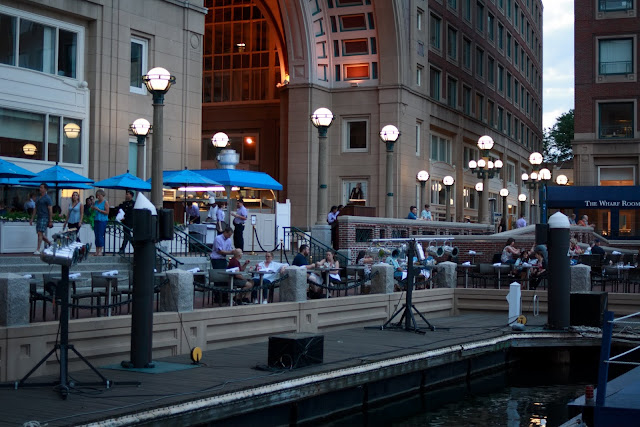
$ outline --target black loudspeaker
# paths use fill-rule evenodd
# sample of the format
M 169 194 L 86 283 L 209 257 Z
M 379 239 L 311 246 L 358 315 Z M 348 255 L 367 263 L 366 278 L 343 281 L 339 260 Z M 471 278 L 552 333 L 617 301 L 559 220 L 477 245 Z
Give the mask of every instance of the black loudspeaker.
M 549 228 L 549 224 L 536 224 L 535 227 L 535 244 L 538 245 L 542 245 L 547 244 Z
M 583 293 L 570 293 L 570 326 L 585 326 L 602 327 L 603 323 L 604 313 L 607 309 L 608 303 L 608 294 L 605 292 L 587 292 Z
M 173 209 L 158 209 L 158 221 L 159 225 L 158 236 L 158 240 L 162 241 L 167 240 L 173 240 L 174 226 L 174 213 Z
M 314 364 L 319 364 L 323 362 L 324 335 L 306 333 L 295 333 L 269 337 L 268 356 L 268 366 L 273 368 L 294 369 L 303 367 Z
M 157 223 L 155 217 L 151 215 L 150 211 L 146 209 L 133 209 L 133 238 L 134 242 L 141 242 L 154 240 L 156 236 L 156 232 L 155 228 Z

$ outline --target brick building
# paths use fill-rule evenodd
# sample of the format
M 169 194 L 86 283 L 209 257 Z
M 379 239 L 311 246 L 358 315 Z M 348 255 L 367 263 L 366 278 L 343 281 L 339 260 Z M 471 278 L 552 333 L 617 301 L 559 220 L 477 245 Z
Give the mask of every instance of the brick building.
M 638 36 L 640 32 L 640 21 L 637 1 L 605 0 L 593 0 L 589 2 L 575 1 L 575 138 L 573 142 L 575 186 L 604 186 L 623 187 L 638 185 L 638 167 L 640 155 L 640 134 L 638 130 L 638 101 L 640 94 L 640 84 L 638 80 Z M 587 204 L 572 206 L 580 214 L 587 214 L 598 233 L 615 238 L 631 238 L 639 234 L 637 209 L 633 203 L 627 203 L 626 196 L 614 200 L 606 195 L 628 195 L 630 189 L 613 189 L 593 193 L 602 194 Z

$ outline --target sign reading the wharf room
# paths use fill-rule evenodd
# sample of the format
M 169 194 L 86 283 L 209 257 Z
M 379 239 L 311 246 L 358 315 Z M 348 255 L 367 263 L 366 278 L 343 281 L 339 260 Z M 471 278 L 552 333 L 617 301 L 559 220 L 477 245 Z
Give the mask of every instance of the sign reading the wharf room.
M 623 200 L 619 201 L 607 200 L 599 200 L 595 201 L 585 200 L 585 207 L 601 208 L 618 207 L 640 207 L 640 201 L 631 201 Z

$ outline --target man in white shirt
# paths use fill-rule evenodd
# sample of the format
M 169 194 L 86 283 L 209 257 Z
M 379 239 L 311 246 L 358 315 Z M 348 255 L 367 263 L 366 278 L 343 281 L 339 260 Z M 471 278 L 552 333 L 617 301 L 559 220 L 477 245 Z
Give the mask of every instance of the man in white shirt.
M 516 222 L 516 228 L 522 228 L 527 226 L 527 224 L 524 213 L 522 213 L 520 217 Z
M 244 205 L 243 199 L 239 199 L 237 202 L 237 209 L 235 213 L 232 212 L 230 215 L 234 217 L 233 221 L 234 227 L 234 247 L 244 250 L 244 240 L 243 235 L 245 222 L 248 216 L 248 212 Z
M 211 263 L 211 267 L 214 269 L 226 269 L 227 265 L 226 256 L 228 255 L 232 255 L 232 244 L 231 237 L 234 231 L 229 227 L 227 227 L 222 234 L 218 235 L 214 240 L 213 249 L 210 255 Z

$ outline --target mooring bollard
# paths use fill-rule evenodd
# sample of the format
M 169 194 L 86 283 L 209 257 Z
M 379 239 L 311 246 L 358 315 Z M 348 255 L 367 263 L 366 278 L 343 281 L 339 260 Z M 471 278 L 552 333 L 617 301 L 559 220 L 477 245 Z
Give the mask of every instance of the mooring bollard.
M 568 255 L 569 246 L 570 224 L 567 216 L 559 212 L 549 217 L 548 252 L 549 283 L 548 288 L 548 325 L 549 329 L 564 329 L 569 327 L 570 321 L 570 263 Z

